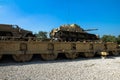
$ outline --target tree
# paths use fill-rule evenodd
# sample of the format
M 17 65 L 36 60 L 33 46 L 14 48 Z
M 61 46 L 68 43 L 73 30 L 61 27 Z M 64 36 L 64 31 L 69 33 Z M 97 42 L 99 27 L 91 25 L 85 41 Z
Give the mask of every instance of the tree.
M 115 36 L 109 35 L 103 35 L 103 37 L 101 39 L 105 42 L 117 42 L 117 38 Z
M 117 38 L 117 43 L 120 44 L 120 34 Z
M 47 32 L 41 31 L 39 31 L 36 35 L 37 38 L 46 39 L 47 37 Z

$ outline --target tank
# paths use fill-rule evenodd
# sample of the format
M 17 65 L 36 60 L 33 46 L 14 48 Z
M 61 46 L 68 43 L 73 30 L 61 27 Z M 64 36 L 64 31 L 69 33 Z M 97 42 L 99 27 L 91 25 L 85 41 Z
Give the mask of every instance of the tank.
M 98 30 L 96 29 L 89 29 L 85 30 L 78 25 L 76 24 L 70 24 L 72 25 L 69 24 L 67 25 L 63 25 L 56 29 L 54 29 L 50 32 L 50 36 L 52 40 L 65 41 L 88 41 L 99 40 L 98 36 L 94 34 L 89 33 L 86 31 Z
M 5 37 L 14 38 L 12 37 L 17 38 L 22 38 L 31 37 L 35 37 L 31 31 L 25 30 L 21 28 L 17 25 L 4 24 L 0 24 L 0 37 L 3 37 L 1 38 Z

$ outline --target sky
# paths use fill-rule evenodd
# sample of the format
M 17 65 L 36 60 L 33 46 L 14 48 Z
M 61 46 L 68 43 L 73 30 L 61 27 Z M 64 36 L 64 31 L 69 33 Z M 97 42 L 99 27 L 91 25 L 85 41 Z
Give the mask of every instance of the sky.
M 120 0 L 0 0 L 0 24 L 16 24 L 20 26 L 21 28 L 33 31 L 33 33 L 37 33 L 39 31 L 45 31 L 50 32 L 53 28 L 57 28 L 61 25 L 66 24 L 75 24 L 73 23 L 80 25 L 82 28 L 87 29 L 95 28 L 99 30 L 95 31 L 91 31 L 90 33 L 93 33 L 101 36 L 106 34 L 107 35 L 113 35 L 117 36 L 120 35 Z

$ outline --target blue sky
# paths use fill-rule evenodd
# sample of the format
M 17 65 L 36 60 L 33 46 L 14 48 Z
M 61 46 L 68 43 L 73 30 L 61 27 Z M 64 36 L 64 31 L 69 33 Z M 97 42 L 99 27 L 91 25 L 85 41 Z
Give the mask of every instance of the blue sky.
M 25 29 L 27 29 L 33 31 L 34 33 L 40 31 L 45 31 L 50 32 L 51 30 L 51 29 L 59 27 L 60 25 L 67 24 L 71 24 L 75 23 L 79 25 L 83 28 L 87 29 L 92 28 L 96 28 L 100 30 L 90 32 L 93 33 L 100 35 L 108 34 L 117 36 L 120 35 L 120 0 L 0 0 L 0 23 L 11 24 L 16 24 Z

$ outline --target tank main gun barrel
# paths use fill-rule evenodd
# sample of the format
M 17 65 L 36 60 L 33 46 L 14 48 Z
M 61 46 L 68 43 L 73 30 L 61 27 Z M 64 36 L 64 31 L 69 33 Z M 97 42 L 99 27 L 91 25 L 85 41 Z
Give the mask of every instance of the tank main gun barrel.
M 90 31 L 99 30 L 97 29 L 87 29 L 85 30 L 83 31 Z

